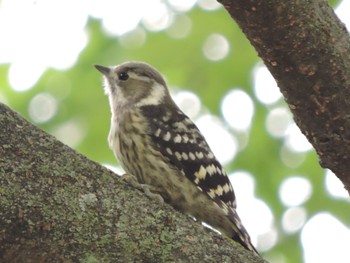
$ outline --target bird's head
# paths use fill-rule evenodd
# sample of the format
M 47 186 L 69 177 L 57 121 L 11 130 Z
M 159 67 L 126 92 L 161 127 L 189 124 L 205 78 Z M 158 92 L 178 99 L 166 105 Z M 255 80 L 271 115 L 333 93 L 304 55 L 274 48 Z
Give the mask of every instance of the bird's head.
M 159 105 L 169 99 L 171 100 L 167 86 L 163 78 L 159 72 L 148 64 L 141 62 L 126 62 L 117 66 L 107 67 L 99 65 L 95 65 L 96 69 L 100 71 L 104 75 L 105 85 L 105 91 L 109 98 L 111 105 L 113 108 L 118 105 L 124 107 L 128 106 L 137 107 L 148 105 Z

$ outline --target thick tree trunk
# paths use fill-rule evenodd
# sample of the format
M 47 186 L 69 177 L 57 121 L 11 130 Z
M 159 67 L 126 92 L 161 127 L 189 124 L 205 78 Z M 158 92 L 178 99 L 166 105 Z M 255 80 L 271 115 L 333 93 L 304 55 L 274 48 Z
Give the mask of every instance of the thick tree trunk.
M 345 26 L 341 23 L 325 0 L 292 0 L 288 1 L 272 0 L 219 0 L 238 24 L 258 53 L 276 80 L 294 116 L 296 123 L 317 151 L 322 167 L 331 169 L 343 183 L 346 189 L 350 192 L 350 98 L 350 38 Z
M 142 193 L 124 182 L 120 177 L 98 164 L 79 154 L 28 122 L 4 105 L 0 103 L 0 262 L 114 262 L 265 262 L 237 244 L 229 241 L 195 222 L 189 217 L 176 211 L 167 205 L 160 206 L 157 202 L 149 199 Z

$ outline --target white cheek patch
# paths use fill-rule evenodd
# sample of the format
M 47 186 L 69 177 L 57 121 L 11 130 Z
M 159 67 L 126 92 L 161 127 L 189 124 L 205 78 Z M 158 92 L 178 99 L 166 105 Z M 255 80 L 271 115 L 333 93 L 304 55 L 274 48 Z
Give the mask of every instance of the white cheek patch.
M 154 82 L 153 86 L 152 86 L 150 91 L 148 94 L 148 96 L 142 99 L 137 103 L 136 104 L 137 107 L 152 105 L 157 105 L 161 104 L 166 94 L 166 87 L 165 87 L 160 84 L 156 82 Z

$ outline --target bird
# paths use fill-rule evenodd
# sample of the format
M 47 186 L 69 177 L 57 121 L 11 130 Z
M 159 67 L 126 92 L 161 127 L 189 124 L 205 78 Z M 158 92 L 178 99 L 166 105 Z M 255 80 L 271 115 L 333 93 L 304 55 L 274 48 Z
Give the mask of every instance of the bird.
M 203 135 L 194 123 L 176 104 L 171 96 L 167 85 L 161 73 L 149 64 L 138 61 L 128 61 L 115 66 L 109 66 L 95 65 L 95 68 L 103 74 L 104 89 L 109 101 L 111 112 L 111 125 L 108 137 L 108 143 L 125 172 L 135 177 L 138 183 L 147 185 L 152 193 L 159 194 L 165 202 L 184 213 L 193 216 L 197 220 L 208 224 L 219 231 L 224 235 L 239 243 L 246 249 L 259 255 L 252 243 L 249 235 L 236 211 L 236 200 L 233 188 L 227 174 L 213 153 Z

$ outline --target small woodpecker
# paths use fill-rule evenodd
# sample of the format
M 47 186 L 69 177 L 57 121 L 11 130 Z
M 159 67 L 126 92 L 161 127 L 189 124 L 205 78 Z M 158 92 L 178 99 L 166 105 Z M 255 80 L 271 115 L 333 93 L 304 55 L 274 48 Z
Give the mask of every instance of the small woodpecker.
M 225 171 L 214 155 L 204 137 L 194 123 L 180 110 L 171 97 L 165 81 L 159 72 L 151 66 L 142 62 L 127 62 L 113 67 L 94 65 L 104 75 L 105 91 L 108 96 L 112 115 L 111 120 L 111 126 L 108 138 L 109 144 L 120 164 L 127 173 L 135 176 L 139 183 L 149 185 L 154 193 L 160 194 L 165 201 L 177 209 L 192 216 L 201 221 L 205 222 L 239 243 L 245 248 L 259 255 L 251 242 L 249 236 L 236 211 L 236 202 L 233 188 Z

